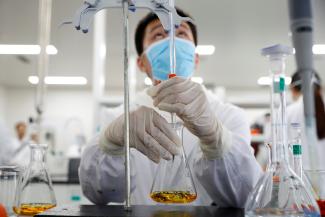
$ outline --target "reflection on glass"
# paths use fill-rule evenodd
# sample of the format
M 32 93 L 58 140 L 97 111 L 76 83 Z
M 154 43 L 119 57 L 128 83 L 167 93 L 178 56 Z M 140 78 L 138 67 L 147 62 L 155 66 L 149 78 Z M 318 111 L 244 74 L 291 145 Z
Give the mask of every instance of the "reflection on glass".
M 193 216 L 188 212 L 184 211 L 183 211 L 158 211 L 154 213 L 151 217 L 195 217 Z

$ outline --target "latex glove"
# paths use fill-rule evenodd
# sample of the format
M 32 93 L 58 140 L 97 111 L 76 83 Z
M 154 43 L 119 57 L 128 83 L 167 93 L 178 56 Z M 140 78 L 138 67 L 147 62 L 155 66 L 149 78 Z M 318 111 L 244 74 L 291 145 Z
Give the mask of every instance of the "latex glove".
M 168 160 L 172 159 L 172 155 L 176 155 L 180 153 L 181 142 L 180 139 L 170 124 L 155 111 L 152 109 L 141 105 L 141 107 L 130 113 L 130 147 L 136 148 L 137 150 L 141 152 L 154 162 L 158 163 L 161 158 Z M 122 155 L 124 151 L 124 113 L 109 125 L 101 136 L 99 144 L 106 153 L 113 155 Z
M 207 158 L 212 159 L 220 157 L 231 144 L 231 137 L 229 132 L 225 129 L 223 129 L 222 124 L 218 122 L 214 112 L 211 109 L 208 100 L 202 87 L 200 84 L 193 82 L 189 79 L 178 77 L 173 78 L 163 82 L 156 86 L 152 87 L 148 90 L 148 94 L 154 99 L 154 105 L 158 107 L 161 110 L 177 114 L 184 122 L 184 126 L 191 132 L 199 138 L 201 142 L 201 149 Z

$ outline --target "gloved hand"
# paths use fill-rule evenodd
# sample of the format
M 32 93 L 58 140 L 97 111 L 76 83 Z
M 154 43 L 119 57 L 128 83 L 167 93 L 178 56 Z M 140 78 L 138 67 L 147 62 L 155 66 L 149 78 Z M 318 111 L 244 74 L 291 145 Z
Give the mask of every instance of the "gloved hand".
M 130 113 L 130 147 L 136 148 L 154 162 L 158 163 L 161 158 L 168 160 L 172 159 L 172 155 L 176 155 L 180 153 L 181 142 L 180 139 L 170 124 L 155 111 L 152 109 L 141 105 L 141 107 Z M 106 153 L 113 155 L 122 155 L 124 148 L 124 115 L 121 115 L 108 126 L 101 136 L 99 144 Z
M 161 110 L 177 114 L 184 122 L 184 126 L 191 132 L 199 138 L 201 142 L 201 148 L 206 157 L 210 159 L 214 159 L 222 156 L 227 147 L 231 144 L 231 136 L 227 129 L 223 128 L 221 123 L 219 123 L 214 113 L 211 109 L 208 100 L 202 87 L 200 84 L 193 82 L 189 79 L 178 77 L 174 77 L 174 78 L 164 81 L 158 85 L 152 87 L 148 90 L 148 94 L 154 99 L 154 105 L 158 107 Z

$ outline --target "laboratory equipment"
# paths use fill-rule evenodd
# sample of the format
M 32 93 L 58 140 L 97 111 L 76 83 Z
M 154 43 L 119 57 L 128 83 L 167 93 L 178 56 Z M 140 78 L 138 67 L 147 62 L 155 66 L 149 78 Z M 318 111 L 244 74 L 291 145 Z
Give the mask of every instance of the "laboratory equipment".
M 80 205 L 76 206 L 59 206 L 38 215 L 40 217 L 74 217 L 78 216 L 83 217 L 105 217 L 109 216 L 120 217 L 241 217 L 245 215 L 243 209 L 235 208 L 222 208 L 215 206 L 167 206 L 163 205 L 159 206 L 145 205 L 136 205 L 131 208 L 133 208 L 132 212 L 125 213 L 123 206 L 119 205 L 95 206 L 97 205 Z
M 154 179 L 151 189 L 150 196 L 154 201 L 161 203 L 171 204 L 178 203 L 188 203 L 192 202 L 197 198 L 197 194 L 193 179 L 190 168 L 188 164 L 183 144 L 183 125 L 179 122 L 171 123 L 171 125 L 176 131 L 178 135 L 182 140 L 182 144 L 178 155 L 174 155 L 172 160 L 167 160 L 161 159 L 158 165 Z
M 318 182 L 313 182 L 312 185 L 314 189 L 317 196 L 317 202 L 319 206 L 321 212 L 321 216 L 324 217 L 325 215 L 325 170 L 305 170 L 305 172 L 307 176 L 311 183 L 315 178 L 317 181 Z
M 131 208 L 131 179 L 130 156 L 130 108 L 129 101 L 130 103 L 129 94 L 130 89 L 129 82 L 129 39 L 128 41 L 129 35 L 128 12 L 129 1 L 123 0 L 122 6 L 123 12 L 123 19 L 124 23 L 123 25 L 124 43 L 124 47 L 123 51 L 124 55 L 124 115 L 124 127 L 124 131 L 125 153 L 124 151 L 125 159 L 125 172 L 126 180 L 125 185 L 126 191 L 125 196 L 126 200 L 125 205 L 125 210 L 130 212 Z
M 310 165 L 311 169 L 317 169 L 318 161 L 315 146 L 317 143 L 316 127 L 314 99 L 314 95 L 313 86 L 311 80 L 314 69 L 313 64 L 313 54 L 312 50 L 313 42 L 313 30 L 312 5 L 310 0 L 289 0 L 288 3 L 289 14 L 293 45 L 295 48 L 295 54 L 297 67 L 297 71 L 301 74 L 302 82 L 302 87 L 304 107 L 304 114 L 306 139 L 308 147 L 308 153 L 310 161 Z
M 166 31 L 170 31 L 175 25 L 178 26 L 180 25 L 182 21 L 190 21 L 190 18 L 182 17 L 178 15 L 175 8 L 170 6 L 168 1 L 160 0 L 123 0 L 122 2 L 119 0 L 86 0 L 82 6 L 77 12 L 74 19 L 73 23 L 77 30 L 81 30 L 85 33 L 87 33 L 89 28 L 90 22 L 94 15 L 99 11 L 105 8 L 121 8 L 122 6 L 124 21 L 123 25 L 124 35 L 124 110 L 125 116 L 124 132 L 125 152 L 125 156 L 126 192 L 126 203 L 125 207 L 127 211 L 131 208 L 130 199 L 130 155 L 129 132 L 130 128 L 129 123 L 129 84 L 128 67 L 129 63 L 128 60 L 129 54 L 128 31 L 128 10 L 134 11 L 138 8 L 146 8 L 150 10 L 157 15 L 163 26 Z M 173 18 L 174 24 L 172 27 L 170 24 L 169 13 L 173 13 Z
M 36 120 L 38 127 L 37 136 L 39 140 L 41 138 L 42 130 L 41 126 L 44 110 L 44 105 L 46 90 L 45 78 L 48 73 L 49 57 L 46 51 L 46 48 L 50 41 L 51 19 L 51 14 L 52 0 L 39 0 L 39 18 L 38 16 L 39 24 L 39 43 L 41 48 L 40 53 L 38 60 L 38 77 L 39 81 L 37 85 L 36 94 L 36 98 L 35 107 L 37 115 Z
M 292 168 L 293 168 L 295 173 L 302 179 L 303 175 L 302 156 L 301 136 L 301 128 L 299 123 L 291 123 L 290 126 L 290 131 L 289 135 L 291 135 L 291 137 L 289 140 L 289 147 L 291 152 L 292 164 Z
M 289 156 L 291 156 L 291 165 L 294 171 L 297 175 L 303 182 L 306 187 L 317 201 L 318 197 L 313 188 L 303 169 L 302 156 L 303 149 L 302 148 L 301 141 L 302 133 L 300 123 L 292 123 L 290 124 L 289 135 L 290 135 L 289 140 L 289 148 L 290 152 Z
M 18 182 L 20 171 L 21 171 L 19 167 L 13 166 L 0 166 L 0 207 L 1 205 L 4 213 L 5 211 L 6 215 L 10 215 L 14 214 L 12 210 L 14 203 L 16 188 Z
M 319 209 L 315 199 L 312 194 L 303 182 L 291 168 L 289 163 L 288 156 L 287 127 L 286 119 L 285 76 L 285 58 L 293 53 L 293 49 L 289 47 L 281 45 L 276 45 L 262 49 L 262 55 L 267 57 L 269 61 L 271 78 L 271 129 L 272 137 L 271 164 L 258 182 L 248 198 L 245 208 L 246 216 L 319 216 Z
M 312 49 L 313 45 L 313 32 L 314 28 L 313 26 L 312 5 L 310 0 L 289 0 L 288 5 L 291 31 L 293 44 L 295 48 L 295 54 L 297 67 L 297 71 L 301 74 L 302 80 L 302 86 L 304 109 L 304 120 L 307 144 L 311 170 L 306 171 L 308 177 L 317 194 L 321 197 L 318 199 L 318 203 L 324 217 L 324 195 L 322 195 L 324 184 L 324 170 L 318 170 L 319 162 L 317 157 L 316 146 L 317 143 L 316 126 L 314 96 L 313 86 L 311 80 L 314 69 L 313 64 L 313 53 Z
M 192 21 L 191 18 L 186 17 L 182 17 L 178 15 L 175 8 L 169 4 L 168 0 L 125 0 L 128 4 L 128 10 L 134 11 L 138 8 L 148 9 L 157 15 L 164 29 L 169 32 L 171 28 L 170 20 L 169 15 L 170 11 L 173 15 L 174 26 L 179 26 L 182 21 Z M 121 8 L 122 4 L 121 0 L 85 0 L 83 5 L 79 9 L 76 14 L 74 18 L 73 23 L 77 30 L 82 30 L 82 32 L 87 33 L 89 30 L 89 26 L 92 19 L 95 14 L 99 11 L 106 8 Z
M 169 12 L 169 21 L 170 25 L 169 36 L 169 42 L 170 62 L 170 70 L 169 79 L 170 79 L 176 76 L 176 60 L 175 41 L 175 36 L 174 17 L 172 12 Z M 175 113 L 171 113 L 171 123 L 172 123 L 174 128 L 176 128 L 175 123 L 176 125 L 176 115 Z M 169 5 L 170 7 L 174 7 L 175 5 L 175 0 L 169 0 Z
M 31 152 L 31 156 L 30 163 L 27 168 L 23 175 L 19 180 L 15 198 L 15 203 L 13 209 L 16 214 L 21 215 L 33 216 L 46 210 L 52 208 L 56 206 L 56 201 L 52 185 L 51 179 L 47 170 L 46 165 L 46 154 L 47 144 L 30 144 Z

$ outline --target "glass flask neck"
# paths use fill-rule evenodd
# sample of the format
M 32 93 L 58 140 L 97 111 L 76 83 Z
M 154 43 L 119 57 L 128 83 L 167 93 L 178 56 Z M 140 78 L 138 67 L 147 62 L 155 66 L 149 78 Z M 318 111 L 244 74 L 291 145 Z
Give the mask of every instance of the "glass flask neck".
M 46 155 L 47 145 L 43 144 L 32 144 L 30 145 L 31 151 L 31 163 L 37 162 L 38 163 L 45 163 L 46 159 Z
M 271 56 L 269 57 L 270 73 L 276 75 L 284 74 L 285 70 L 285 56 L 281 55 L 274 55 L 276 56 Z
M 285 88 L 286 90 L 285 81 L 285 56 L 281 55 L 275 55 L 273 56 L 269 56 L 269 60 L 271 77 L 271 110 L 272 132 L 272 163 L 284 161 L 288 162 L 287 136 L 286 111 L 286 103 Z

